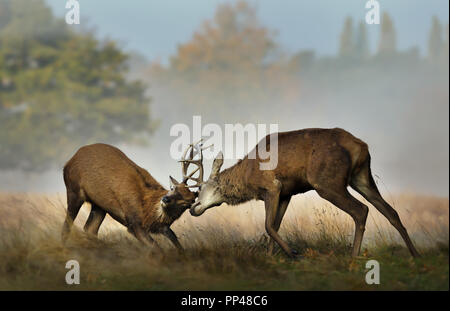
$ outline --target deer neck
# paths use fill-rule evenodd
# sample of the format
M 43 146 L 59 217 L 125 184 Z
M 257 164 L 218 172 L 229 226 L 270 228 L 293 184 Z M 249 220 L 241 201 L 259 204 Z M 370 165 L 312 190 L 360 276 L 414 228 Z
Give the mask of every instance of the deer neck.
M 149 220 L 153 218 L 153 222 L 159 223 L 165 225 L 169 225 L 179 218 L 189 207 L 181 206 L 177 206 L 163 207 L 161 204 L 161 200 L 164 196 L 168 194 L 168 190 L 161 186 L 158 190 L 151 190 L 147 192 L 146 203 L 145 209 L 149 217 L 147 217 Z
M 150 225 L 156 222 L 162 222 L 166 217 L 165 213 L 160 203 L 163 196 L 167 194 L 168 191 L 162 187 L 157 189 L 147 189 L 144 196 L 144 204 L 142 205 L 143 209 L 144 223 L 146 225 Z
M 161 207 L 162 210 L 164 214 L 169 221 L 171 223 L 178 219 L 189 207 L 190 206 L 172 206 L 168 208 Z
M 255 199 L 256 195 L 245 181 L 244 175 L 245 175 L 247 170 L 247 166 L 244 160 L 240 160 L 237 164 L 225 170 L 219 174 L 218 179 L 219 188 L 221 193 L 227 204 L 234 205 L 240 204 Z

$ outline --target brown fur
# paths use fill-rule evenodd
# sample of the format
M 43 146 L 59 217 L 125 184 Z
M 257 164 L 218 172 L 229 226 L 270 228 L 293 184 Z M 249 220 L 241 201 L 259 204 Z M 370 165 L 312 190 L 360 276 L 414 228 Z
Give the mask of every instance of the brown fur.
M 264 160 L 260 159 L 256 148 L 256 159 L 250 159 L 248 155 L 233 166 L 218 173 L 223 162 L 219 158 L 213 163 L 213 170 L 218 174 L 213 174 L 202 188 L 199 194 L 199 201 L 191 207 L 191 214 L 196 216 L 196 208 L 206 209 L 224 202 L 231 204 L 239 204 L 254 199 L 265 201 L 266 209 L 266 229 L 272 240 L 277 242 L 288 255 L 293 255 L 292 250 L 280 237 L 277 232 L 291 197 L 296 194 L 314 190 L 322 197 L 348 213 L 353 217 L 356 226 L 353 256 L 359 253 L 368 210 L 366 206 L 351 196 L 347 189 L 349 185 L 361 194 L 379 210 L 383 213 L 401 234 L 413 256 L 418 254 L 411 241 L 396 212 L 381 196 L 372 177 L 370 170 L 370 157 L 367 144 L 341 128 L 327 129 L 312 128 L 308 129 L 278 133 L 278 164 L 274 170 L 261 170 L 259 166 Z M 216 195 L 213 200 L 206 192 L 213 193 L 220 193 L 219 200 Z M 270 140 L 268 135 L 265 140 L 268 151 L 270 147 Z M 210 202 L 202 204 L 202 198 Z
M 233 166 L 221 172 L 218 178 L 221 191 L 227 198 L 227 204 L 239 204 L 254 199 L 264 199 L 265 192 L 261 186 L 265 184 L 269 187 L 273 187 L 273 180 L 277 179 L 282 183 L 281 196 L 289 196 L 315 189 L 313 176 L 325 168 L 325 163 L 330 162 L 338 165 L 347 160 L 351 163 L 350 171 L 361 165 L 368 156 L 368 148 L 367 144 L 342 129 L 337 128 L 332 130 L 324 129 L 308 129 L 296 131 L 278 133 L 278 166 L 273 170 L 260 170 L 259 163 L 265 161 L 260 159 L 256 148 L 256 159 L 249 159 L 248 155 Z M 328 154 L 327 149 L 338 150 L 343 158 L 334 159 L 333 153 Z M 267 148 L 270 149 L 270 139 L 265 136 Z M 316 157 L 320 154 L 321 165 L 313 165 L 320 160 Z
M 66 164 L 64 168 L 64 179 L 67 191 L 68 211 L 62 234 L 63 240 L 67 239 L 71 225 L 83 203 L 90 202 L 92 206 L 91 213 L 85 226 L 85 230 L 90 233 L 96 234 L 106 214 L 110 216 L 127 227 L 129 231 L 142 241 L 153 243 L 149 233 L 163 233 L 167 235 L 172 235 L 170 226 L 190 205 L 195 199 L 195 194 L 188 190 L 185 184 L 178 184 L 170 192 L 162 186 L 145 170 L 137 165 L 118 149 L 112 146 L 104 144 L 94 144 L 80 148 L 76 153 Z M 165 206 L 160 203 L 163 197 L 168 198 L 171 202 Z

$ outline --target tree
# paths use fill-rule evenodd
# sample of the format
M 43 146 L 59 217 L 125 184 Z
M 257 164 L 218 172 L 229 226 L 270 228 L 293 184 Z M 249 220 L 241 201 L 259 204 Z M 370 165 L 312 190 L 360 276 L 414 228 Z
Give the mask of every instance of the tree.
M 252 117 L 265 111 L 260 107 L 266 103 L 283 100 L 289 101 L 297 93 L 298 85 L 293 86 L 289 92 L 285 90 L 298 82 L 290 71 L 289 62 L 280 55 L 272 33 L 259 22 L 255 8 L 244 1 L 239 1 L 234 4 L 223 4 L 218 6 L 214 18 L 205 22 L 189 41 L 180 45 L 176 54 L 172 57 L 168 69 L 161 65 L 153 67 L 149 75 L 157 79 L 151 81 L 156 85 L 167 87 L 178 94 L 181 100 L 170 100 L 171 103 L 181 101 L 189 108 L 190 114 L 195 113 L 219 115 L 230 117 L 236 115 L 236 108 L 242 113 L 245 109 L 252 110 Z
M 354 56 L 355 46 L 354 40 L 353 25 L 353 21 L 351 17 L 347 17 L 345 20 L 343 29 L 340 36 L 340 42 L 339 55 L 342 57 L 350 57 Z
M 369 48 L 367 34 L 366 26 L 365 22 L 361 21 L 360 22 L 358 26 L 356 37 L 355 52 L 356 56 L 360 59 L 366 59 L 369 55 Z
M 428 45 L 428 57 L 431 62 L 439 62 L 441 58 L 443 52 L 444 46 L 442 35 L 442 27 L 437 17 L 433 15 L 432 21 L 432 25 L 429 36 Z
M 125 141 L 144 143 L 151 132 L 153 123 L 149 114 L 149 99 L 144 96 L 145 87 L 140 82 L 128 81 L 125 76 L 127 55 L 120 51 L 114 42 L 100 42 L 91 34 L 73 33 L 63 21 L 52 16 L 51 10 L 45 6 L 42 0 L 33 1 L 21 0 L 0 0 L 2 11 L 6 10 L 7 22 L 2 22 L 0 30 L 0 170 L 17 169 L 33 171 L 42 170 L 64 161 L 81 145 L 98 141 L 113 143 Z
M 449 59 L 449 24 L 447 24 L 446 31 L 446 39 L 444 43 L 443 51 L 442 56 L 443 62 L 441 63 L 445 64 L 444 66 L 448 71 Z
M 381 24 L 381 35 L 379 44 L 378 49 L 378 54 L 392 54 L 396 52 L 396 33 L 393 24 L 392 20 L 387 12 L 384 12 L 382 17 Z
M 212 69 L 225 69 L 232 70 L 244 67 L 249 68 L 260 68 L 274 50 L 275 44 L 268 30 L 260 25 L 256 17 L 255 9 L 242 0 L 234 6 L 227 4 L 220 5 L 217 10 L 213 21 L 206 21 L 200 31 L 196 32 L 190 42 L 183 44 L 178 47 L 178 54 L 171 58 L 172 67 L 181 72 L 197 72 L 205 68 Z

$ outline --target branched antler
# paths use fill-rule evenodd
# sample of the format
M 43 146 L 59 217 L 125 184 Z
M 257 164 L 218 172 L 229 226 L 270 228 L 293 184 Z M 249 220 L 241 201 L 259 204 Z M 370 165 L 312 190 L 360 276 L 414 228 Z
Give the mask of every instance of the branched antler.
M 180 161 L 178 161 L 182 163 L 182 169 L 183 183 L 187 183 L 188 180 L 192 180 L 197 183 L 193 185 L 188 185 L 188 187 L 200 187 L 201 183 L 203 183 L 203 155 L 202 151 L 206 149 L 211 147 L 212 145 L 207 147 L 203 147 L 203 139 L 201 139 L 196 143 L 190 144 L 185 151 Z M 188 174 L 188 169 L 192 163 L 198 167 Z M 197 172 L 199 172 L 198 177 L 193 177 Z M 199 155 L 198 159 L 194 158 Z M 189 155 L 186 159 L 186 157 L 189 153 Z

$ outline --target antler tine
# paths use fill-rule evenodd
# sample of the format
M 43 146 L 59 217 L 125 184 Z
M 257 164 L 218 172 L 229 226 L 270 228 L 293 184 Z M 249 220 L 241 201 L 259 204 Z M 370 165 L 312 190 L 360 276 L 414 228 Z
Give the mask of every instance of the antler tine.
M 202 143 L 203 139 L 201 139 L 195 143 L 189 144 L 187 148 L 184 152 L 182 158 L 179 162 L 183 163 L 182 164 L 182 169 L 183 181 L 185 184 L 188 180 L 192 180 L 196 182 L 196 184 L 188 187 L 199 187 L 203 180 L 203 156 L 202 151 L 207 148 L 202 148 Z M 198 167 L 188 175 L 188 169 L 190 164 L 194 164 Z M 200 155 L 199 159 L 195 160 L 194 161 L 194 157 L 198 154 Z M 192 176 L 199 171 L 199 176 L 195 178 Z M 187 158 L 188 153 L 189 151 L 189 157 Z M 208 146 L 208 148 L 212 146 Z
M 201 150 L 205 150 L 210 148 L 213 147 L 213 144 L 210 145 L 206 147 L 202 147 Z
M 197 171 L 199 171 L 200 168 L 198 167 L 187 176 L 186 177 L 186 178 L 191 179 L 196 179 L 192 177 Z
M 192 145 L 199 145 L 202 141 L 203 143 L 203 138 L 202 138 L 195 143 L 191 144 Z

